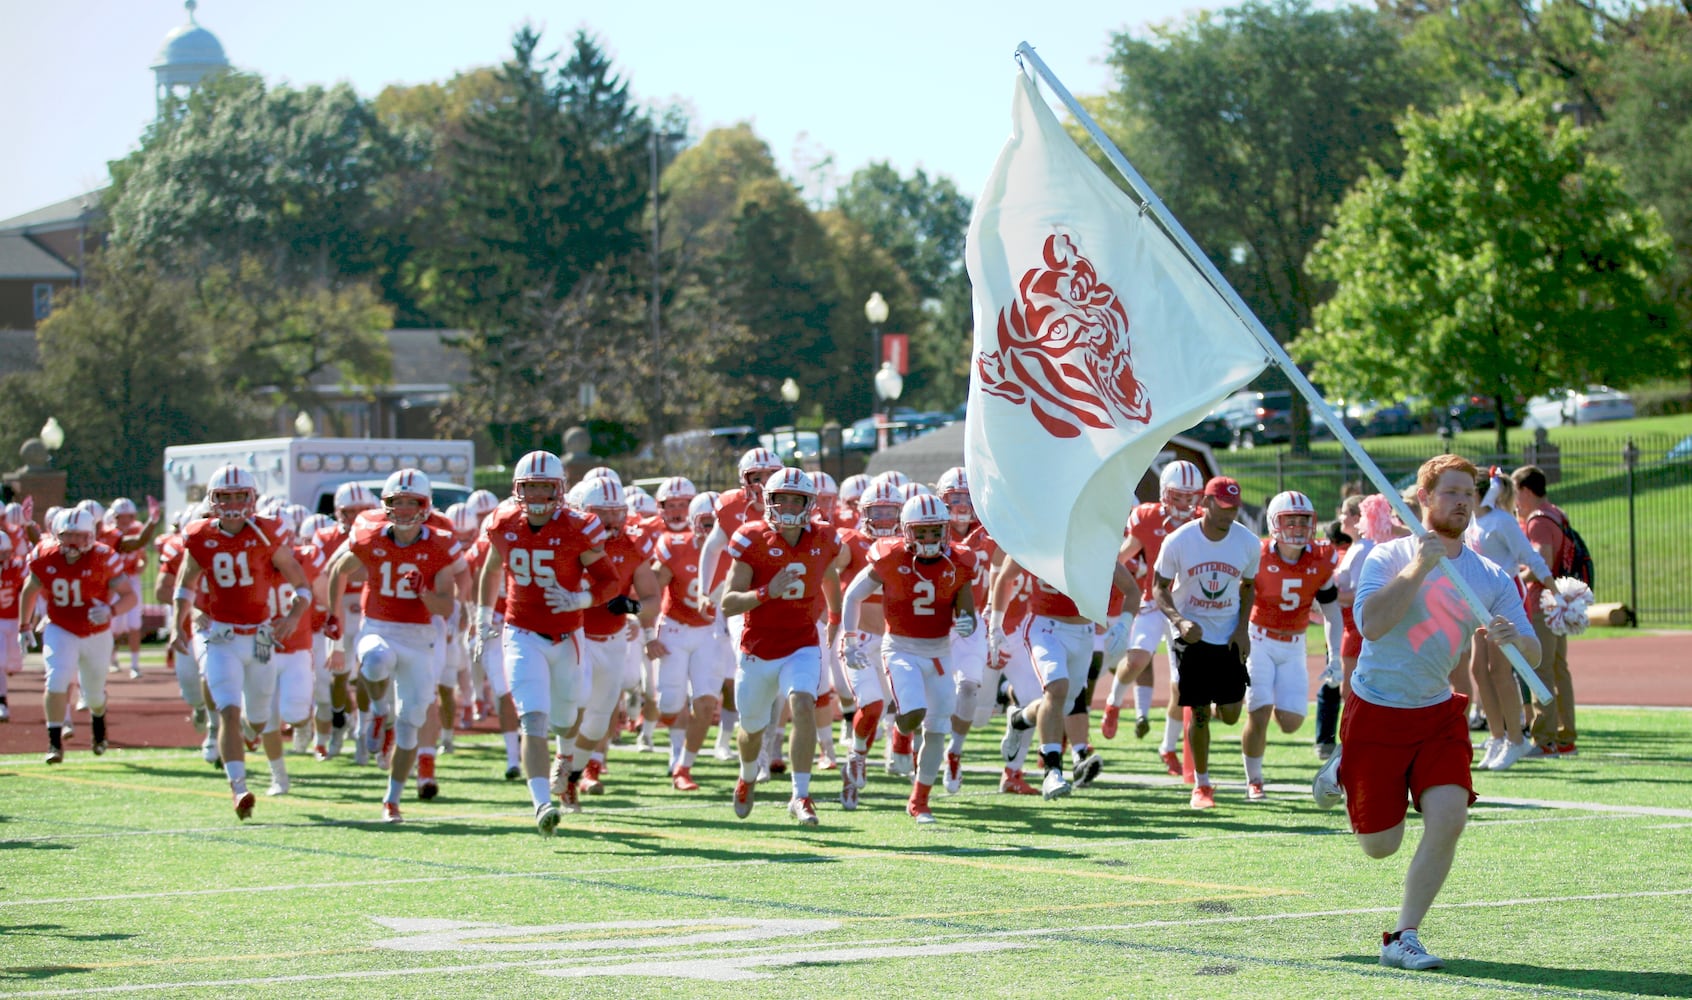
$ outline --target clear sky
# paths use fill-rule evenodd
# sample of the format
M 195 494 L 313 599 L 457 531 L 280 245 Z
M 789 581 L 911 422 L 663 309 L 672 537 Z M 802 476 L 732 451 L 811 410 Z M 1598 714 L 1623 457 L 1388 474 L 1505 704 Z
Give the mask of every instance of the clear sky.
M 695 132 L 748 120 L 789 174 L 830 155 L 840 178 L 877 159 L 950 177 L 966 193 L 975 196 L 1008 132 L 1015 45 L 1026 39 L 1076 94 L 1099 93 L 1111 83 L 1104 61 L 1113 34 L 1185 16 L 1194 8 L 1226 6 L 1216 0 L 1075 0 L 1058 4 L 1016 0 L 849 0 L 839 3 L 647 0 L 594 0 L 573 4 L 533 0 L 201 0 L 196 19 L 219 38 L 233 66 L 295 85 L 347 81 L 368 97 L 390 84 L 431 82 L 506 58 L 513 29 L 528 19 L 544 30 L 543 47 L 563 48 L 578 27 L 596 34 L 641 103 L 681 103 L 691 110 Z M 0 104 L 0 220 L 105 184 L 107 162 L 132 150 L 154 112 L 152 65 L 164 36 L 188 16 L 179 0 L 0 0 L 0 64 L 6 67 L 7 93 Z

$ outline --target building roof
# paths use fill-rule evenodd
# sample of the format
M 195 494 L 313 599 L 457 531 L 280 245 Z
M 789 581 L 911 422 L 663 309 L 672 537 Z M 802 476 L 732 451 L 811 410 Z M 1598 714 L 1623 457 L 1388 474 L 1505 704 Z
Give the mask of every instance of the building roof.
M 104 187 L 85 194 L 66 199 L 8 219 L 0 220 L 0 234 L 12 234 L 46 230 L 73 229 L 87 222 L 98 210 Z
M 11 234 L 0 234 L 0 280 L 74 281 L 77 276 L 76 270 L 26 236 Z
M 165 38 L 151 68 L 156 72 L 177 69 L 202 71 L 229 66 L 228 60 L 218 39 L 194 20 L 195 0 L 187 0 L 186 7 L 189 14 L 189 22 L 172 30 Z
M 451 390 L 469 379 L 469 356 L 451 341 L 464 335 L 462 331 L 452 330 L 403 328 L 390 330 L 386 334 L 392 353 L 392 377 L 383 389 L 406 394 Z M 338 369 L 328 368 L 313 377 L 312 384 L 320 389 L 331 389 L 341 385 L 342 377 Z

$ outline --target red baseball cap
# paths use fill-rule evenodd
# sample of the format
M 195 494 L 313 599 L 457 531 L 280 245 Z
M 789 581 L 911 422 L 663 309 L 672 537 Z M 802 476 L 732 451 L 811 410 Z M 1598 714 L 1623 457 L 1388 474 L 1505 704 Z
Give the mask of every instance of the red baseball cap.
M 1241 501 L 1241 492 L 1238 482 L 1232 478 L 1224 476 L 1218 476 L 1209 480 L 1203 492 L 1204 496 L 1214 499 L 1221 506 L 1225 508 L 1237 508 Z

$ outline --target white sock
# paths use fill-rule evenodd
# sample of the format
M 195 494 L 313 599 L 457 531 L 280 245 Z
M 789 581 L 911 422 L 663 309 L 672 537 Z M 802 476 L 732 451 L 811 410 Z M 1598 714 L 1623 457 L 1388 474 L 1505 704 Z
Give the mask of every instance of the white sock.
M 1210 787 L 1211 783 L 1208 772 L 1200 772 L 1195 774 L 1195 782 L 1196 786 Z
M 668 729 L 670 768 L 672 773 L 681 761 L 683 754 L 683 742 L 684 736 L 683 731 L 678 727 L 673 726 Z
M 1182 715 L 1177 711 L 1173 711 L 1166 717 L 1163 740 L 1160 746 L 1160 752 L 1170 753 L 1179 751 L 1181 745 L 1183 732 L 1183 724 Z
M 681 766 L 687 768 L 691 768 L 694 764 L 696 760 L 696 752 L 684 749 L 681 758 Z
M 224 766 L 227 777 L 233 790 L 238 793 L 246 791 L 246 769 L 244 761 L 227 761 Z
M 527 781 L 533 803 L 537 809 L 551 802 L 551 796 L 548 777 L 535 777 Z
M 751 783 L 756 780 L 758 769 L 758 761 L 756 758 L 750 761 L 742 759 L 739 763 L 740 773 L 740 779 Z
M 720 715 L 718 740 L 720 745 L 730 745 L 733 738 L 733 733 L 738 722 L 738 711 L 731 709 L 722 709 Z
M 519 766 L 519 734 L 515 732 L 508 732 L 502 734 L 505 743 L 507 768 Z
M 954 730 L 950 736 L 949 745 L 949 752 L 955 754 L 961 755 L 964 745 L 966 737 L 965 735 Z
M 140 654 L 137 652 L 131 652 L 130 657 L 130 664 L 132 669 L 139 669 L 140 659 Z
M 281 758 L 268 761 L 269 769 L 273 779 L 280 780 L 286 779 L 287 773 L 285 759 Z
M 1246 755 L 1242 753 L 1247 780 L 1251 783 L 1262 783 L 1263 779 L 1262 773 L 1263 757 Z
M 816 734 L 818 743 L 823 753 L 828 756 L 834 756 L 834 739 L 832 726 L 825 726 L 817 729 Z
M 1147 718 L 1152 704 L 1154 690 L 1152 686 L 1146 685 L 1135 685 L 1134 692 L 1135 712 L 1137 718 Z
M 641 722 L 641 734 L 649 744 L 652 740 L 655 732 L 656 720 L 650 719 L 643 719 Z
M 1109 706 L 1120 708 L 1123 703 L 1125 691 L 1121 680 L 1113 676 L 1107 703 Z
M 388 790 L 386 795 L 382 801 L 395 804 L 400 802 L 405 783 L 403 779 L 398 779 L 390 777 L 388 784 Z
M 792 772 L 793 797 L 798 798 L 805 798 L 809 796 L 811 773 Z
M 589 760 L 596 763 L 603 764 L 605 759 L 604 753 L 597 751 L 593 751 L 589 756 Z

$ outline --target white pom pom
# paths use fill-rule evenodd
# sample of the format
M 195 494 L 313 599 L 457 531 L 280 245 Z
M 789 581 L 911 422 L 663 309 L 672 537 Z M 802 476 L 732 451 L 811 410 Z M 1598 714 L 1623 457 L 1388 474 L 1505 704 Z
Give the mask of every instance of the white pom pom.
M 1595 601 L 1592 591 L 1584 582 L 1573 578 L 1563 577 L 1555 580 L 1555 588 L 1547 588 L 1541 595 L 1540 603 L 1546 618 L 1547 627 L 1556 635 L 1576 635 L 1585 631 L 1589 624 L 1587 611 Z

